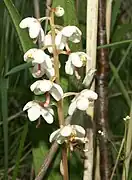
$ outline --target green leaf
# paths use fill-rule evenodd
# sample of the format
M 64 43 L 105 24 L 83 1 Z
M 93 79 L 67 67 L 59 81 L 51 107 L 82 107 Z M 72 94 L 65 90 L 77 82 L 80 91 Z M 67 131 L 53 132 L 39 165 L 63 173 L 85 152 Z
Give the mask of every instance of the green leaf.
M 26 124 L 24 126 L 23 133 L 22 131 L 20 143 L 17 156 L 15 167 L 13 174 L 12 180 L 16 180 L 19 169 L 20 159 L 22 155 L 22 153 L 24 149 L 24 143 L 27 135 L 28 129 L 28 124 L 26 121 Z
M 112 13 L 112 15 L 111 20 L 112 18 L 111 28 L 112 32 L 113 32 L 115 24 L 116 24 L 117 17 L 120 11 L 121 1 L 122 0 L 115 0 L 114 3 Z
M 28 35 L 27 31 L 26 31 L 22 29 L 20 29 L 19 24 L 21 20 L 21 18 L 16 8 L 11 0 L 4 0 L 4 2 L 11 18 L 17 32 L 18 36 L 20 40 L 20 42 L 22 46 L 23 51 L 25 52 L 29 49 L 34 46 L 33 42 L 31 40 Z
M 1 99 L 1 110 L 2 112 L 1 113 L 3 122 L 3 126 L 4 142 L 4 168 L 5 174 L 4 172 L 5 179 L 8 179 L 8 103 L 7 99 L 8 89 L 8 79 L 6 79 L 2 77 L 1 77 L 0 81 L 0 85 Z
M 131 101 L 127 90 L 120 77 L 116 68 L 112 63 L 111 61 L 110 63 L 110 67 L 114 75 L 116 81 L 125 99 L 129 107 L 130 107 L 131 103 Z
M 132 29 L 132 24 L 123 24 L 119 26 L 119 28 L 118 26 L 114 32 L 113 36 L 112 37 L 112 42 L 120 41 L 125 39 L 126 38 L 126 34 L 129 33 L 131 33 Z
M 6 77 L 13 74 L 21 71 L 22 70 L 28 69 L 28 68 L 32 67 L 32 62 L 28 62 L 30 63 L 25 63 L 17 66 L 13 68 L 8 72 L 6 73 L 5 77 Z

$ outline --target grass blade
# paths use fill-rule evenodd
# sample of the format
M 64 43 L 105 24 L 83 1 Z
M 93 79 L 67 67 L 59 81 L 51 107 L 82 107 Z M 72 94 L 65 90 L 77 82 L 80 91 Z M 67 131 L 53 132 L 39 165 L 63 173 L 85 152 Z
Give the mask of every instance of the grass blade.
M 21 137 L 20 143 L 17 156 L 15 167 L 13 174 L 13 176 L 12 180 L 16 180 L 19 169 L 20 160 L 21 158 L 24 147 L 24 143 L 27 135 L 28 129 L 28 123 L 26 123 L 23 130 Z

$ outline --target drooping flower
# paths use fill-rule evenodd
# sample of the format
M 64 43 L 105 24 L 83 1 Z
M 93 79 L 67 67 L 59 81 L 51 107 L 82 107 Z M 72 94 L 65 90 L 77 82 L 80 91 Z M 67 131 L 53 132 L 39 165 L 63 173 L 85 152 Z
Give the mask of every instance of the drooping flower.
M 94 92 L 94 91 L 86 89 L 82 90 L 79 94 L 79 95 L 76 96 L 72 101 L 69 107 L 68 112 L 69 115 L 72 115 L 76 109 L 83 110 L 81 111 L 86 111 L 88 109 L 89 105 L 92 101 L 96 100 L 98 96 L 97 93 Z
M 60 85 L 57 84 L 52 82 L 52 81 L 44 79 L 43 80 L 39 80 L 33 83 L 30 87 L 31 91 L 35 93 L 34 94 L 38 95 L 45 94 L 43 93 L 49 92 L 57 102 L 58 101 L 63 97 L 63 91 Z
M 57 6 L 55 9 L 55 15 L 58 17 L 60 17 L 64 15 L 64 10 L 61 6 Z
M 85 133 L 86 133 L 83 127 L 82 127 L 78 125 L 69 125 L 71 124 L 67 125 L 53 132 L 50 136 L 49 141 L 52 142 L 56 140 L 58 142 L 56 143 L 63 144 L 64 142 L 68 142 L 79 141 L 85 143 Z
M 91 59 L 86 53 L 82 52 L 74 52 L 76 53 L 71 53 L 69 56 L 65 66 L 65 72 L 70 75 L 73 75 L 74 70 L 77 68 L 79 68 L 86 65 L 87 61 L 91 61 Z
M 55 41 L 55 43 L 57 47 L 57 49 L 62 50 L 63 50 L 66 45 L 68 40 L 74 43 L 79 43 L 81 40 L 81 36 L 82 34 L 80 30 L 75 26 L 67 26 L 65 27 L 59 32 L 58 33 L 56 36 Z
M 48 77 L 49 78 L 53 77 L 55 73 L 54 70 L 50 56 L 46 54 L 45 53 L 43 50 L 35 48 L 31 48 L 33 49 L 29 49 L 24 55 L 24 61 L 29 62 L 27 61 L 32 61 L 33 67 L 31 68 L 31 72 L 33 76 L 33 77 L 37 78 L 42 77 L 45 73 Z
M 19 26 L 21 26 L 19 27 L 23 29 L 28 28 L 29 32 L 30 39 L 31 37 L 33 39 L 38 37 L 40 33 L 42 43 L 44 40 L 44 32 L 42 28 L 39 20 L 35 18 L 31 17 L 28 17 L 24 19 L 20 22 Z
M 53 123 L 53 116 L 54 114 L 53 109 L 52 109 L 48 107 L 44 107 L 40 106 L 37 102 L 33 101 L 30 101 L 24 106 L 23 111 L 26 111 L 26 109 L 28 113 L 28 117 L 30 121 L 34 121 L 37 120 L 41 115 L 45 120 L 46 122 L 50 124 Z

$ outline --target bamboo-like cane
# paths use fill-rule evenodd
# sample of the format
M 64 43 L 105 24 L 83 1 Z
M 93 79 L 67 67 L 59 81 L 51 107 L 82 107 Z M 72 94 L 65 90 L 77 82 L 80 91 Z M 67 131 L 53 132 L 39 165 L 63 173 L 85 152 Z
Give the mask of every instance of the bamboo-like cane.
M 87 18 L 86 22 L 87 26 L 86 32 L 87 36 L 86 41 L 86 52 L 92 59 L 92 64 L 87 64 L 86 69 L 86 75 L 91 67 L 94 68 L 96 67 L 96 58 L 97 40 L 97 30 L 98 12 L 98 0 L 87 0 Z M 85 149 L 87 149 L 86 153 L 85 151 L 84 169 L 84 173 L 83 180 L 92 180 L 93 164 L 93 129 L 87 129 L 87 137 L 89 140 L 89 142 L 85 144 Z M 93 119 L 94 105 L 91 108 L 90 106 L 87 112 L 88 114 L 91 118 L 91 120 Z M 93 82 L 91 89 L 94 90 L 95 90 L 95 86 Z

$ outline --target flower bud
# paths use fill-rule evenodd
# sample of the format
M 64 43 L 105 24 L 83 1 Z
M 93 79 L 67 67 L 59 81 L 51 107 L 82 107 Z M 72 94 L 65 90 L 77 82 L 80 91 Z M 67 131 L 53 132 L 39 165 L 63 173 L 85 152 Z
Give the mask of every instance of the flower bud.
M 64 10 L 61 6 L 57 6 L 55 9 L 55 15 L 58 17 L 60 17 L 64 15 Z

